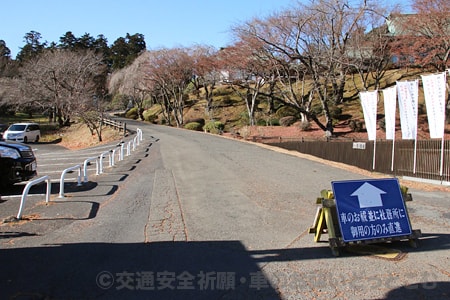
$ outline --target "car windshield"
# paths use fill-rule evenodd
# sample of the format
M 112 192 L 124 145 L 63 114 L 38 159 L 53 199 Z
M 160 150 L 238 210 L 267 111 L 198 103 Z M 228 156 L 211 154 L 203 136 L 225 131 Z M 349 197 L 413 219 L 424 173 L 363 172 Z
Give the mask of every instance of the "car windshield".
M 12 124 L 8 130 L 11 131 L 24 131 L 26 127 L 26 125 L 13 124 L 13 126 Z

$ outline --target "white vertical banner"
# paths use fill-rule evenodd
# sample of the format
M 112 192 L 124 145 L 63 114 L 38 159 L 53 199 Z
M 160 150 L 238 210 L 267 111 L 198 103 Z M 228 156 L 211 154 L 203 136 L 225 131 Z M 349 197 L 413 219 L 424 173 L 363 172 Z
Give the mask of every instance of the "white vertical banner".
M 414 80 L 412 81 L 405 81 L 397 82 L 397 87 L 399 106 L 400 117 L 402 134 L 403 139 L 417 139 L 418 101 L 418 80 Z
M 383 90 L 384 105 L 385 113 L 385 120 L 386 140 L 395 140 L 395 134 L 396 112 L 397 90 L 396 86 L 394 86 Z
M 376 140 L 376 125 L 377 109 L 378 95 L 378 91 L 370 91 L 360 92 L 360 97 L 361 103 L 363 110 L 364 118 L 369 140 Z
M 377 90 L 371 91 L 360 92 L 361 105 L 362 105 L 365 122 L 366 128 L 368 135 L 368 139 L 374 141 L 373 156 L 373 169 L 375 169 L 376 147 L 376 123 L 377 111 L 378 95 L 378 91 Z
M 444 136 L 445 118 L 445 108 L 446 86 L 446 76 L 445 71 L 444 73 L 429 75 L 422 75 L 422 80 L 426 105 L 429 128 L 430 138 L 441 138 Z
M 397 88 L 398 87 L 394 86 L 383 90 L 384 105 L 385 111 L 385 120 L 386 140 L 392 140 L 391 164 L 391 171 L 395 170 L 394 169 L 395 146 L 396 112 Z
M 413 173 L 416 174 L 417 156 L 417 132 L 418 110 L 418 80 L 414 80 L 412 81 L 407 81 L 397 82 L 397 87 L 399 106 L 400 117 L 402 133 L 402 139 L 414 139 L 414 150 Z
M 441 72 L 443 73 L 428 75 L 421 75 L 422 79 L 424 91 L 425 101 L 427 109 L 427 113 L 429 128 L 430 138 L 438 138 L 442 139 L 441 146 L 440 174 L 442 177 L 443 171 L 444 149 L 445 112 L 446 106 L 445 100 L 446 96 L 446 72 Z

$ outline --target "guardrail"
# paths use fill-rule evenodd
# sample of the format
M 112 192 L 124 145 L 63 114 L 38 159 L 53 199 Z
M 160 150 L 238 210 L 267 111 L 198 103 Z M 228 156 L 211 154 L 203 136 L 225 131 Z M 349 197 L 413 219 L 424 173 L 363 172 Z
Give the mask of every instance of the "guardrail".
M 48 175 L 41 177 L 32 181 L 28 182 L 25 187 L 22 194 L 21 201 L 18 213 L 16 219 L 20 220 L 22 216 L 22 213 L 30 188 L 35 185 L 44 181 L 48 182 L 47 183 L 46 196 L 46 203 L 48 203 L 50 199 L 51 189 L 51 182 L 50 178 Z

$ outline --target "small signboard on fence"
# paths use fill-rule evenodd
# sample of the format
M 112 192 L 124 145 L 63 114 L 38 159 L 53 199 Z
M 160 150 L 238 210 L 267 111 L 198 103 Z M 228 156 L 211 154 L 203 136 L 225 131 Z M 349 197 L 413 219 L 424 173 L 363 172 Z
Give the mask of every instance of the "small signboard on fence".
M 354 149 L 358 149 L 365 150 L 366 148 L 366 143 L 364 142 L 353 142 L 352 148 Z
M 344 242 L 384 238 L 410 235 L 412 232 L 410 222 L 397 179 L 393 178 L 387 179 L 378 179 L 343 181 L 336 181 L 332 182 L 332 186 L 336 204 L 338 221 Z

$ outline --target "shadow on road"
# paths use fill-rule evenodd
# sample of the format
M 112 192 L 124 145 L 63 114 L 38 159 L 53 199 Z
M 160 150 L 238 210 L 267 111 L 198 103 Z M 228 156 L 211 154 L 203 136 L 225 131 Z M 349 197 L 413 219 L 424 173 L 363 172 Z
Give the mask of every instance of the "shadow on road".
M 23 232 L 19 232 L 13 231 L 15 232 L 9 231 L 5 232 L 0 232 L 0 239 L 7 239 L 23 237 L 30 236 L 35 236 L 38 234 Z
M 397 289 L 390 291 L 384 299 L 386 300 L 409 299 L 429 299 L 438 300 L 450 299 L 450 282 L 421 282 L 401 287 Z
M 0 289 L 3 297 L 18 299 L 78 299 L 93 298 L 116 299 L 281 299 L 277 289 L 260 267 L 261 263 L 323 258 L 344 259 L 346 257 L 334 258 L 327 247 L 265 250 L 261 251 L 248 251 L 240 241 L 205 241 L 201 242 L 107 243 L 50 244 L 40 247 L 5 249 L 0 249 L 0 264 L 2 268 L 0 275 Z M 447 299 L 450 282 L 424 281 L 392 289 L 384 299 Z M 448 242 L 440 249 L 449 249 Z M 422 251 L 431 251 L 431 248 L 425 247 Z M 302 285 L 302 281 L 291 284 Z M 283 285 L 290 284 L 286 282 L 279 282 Z M 14 237 L 16 233 L 7 233 Z
M 90 181 L 86 183 L 84 183 L 80 186 L 77 185 L 77 182 L 66 182 L 64 185 L 64 193 L 71 193 L 87 191 L 92 190 L 98 186 L 98 183 Z M 22 195 L 26 184 L 15 184 L 17 185 L 8 186 L 1 190 L 1 195 L 6 196 L 13 196 Z M 31 187 L 28 193 L 29 195 L 38 194 L 46 194 L 46 188 L 47 184 L 44 182 L 35 185 Z M 58 194 L 60 191 L 60 183 L 52 180 L 51 189 L 51 194 Z
M 107 243 L 85 243 L 53 245 L 30 248 L 0 249 L 0 263 L 2 270 L 0 277 L 0 291 L 5 298 L 35 297 L 41 299 L 87 299 L 103 297 L 107 299 L 253 299 L 279 299 L 277 292 L 250 254 L 239 241 L 210 241 L 206 242 L 168 242 L 111 244 Z
M 328 258 L 337 259 L 344 259 L 350 256 L 355 256 L 355 251 L 347 251 L 345 247 L 342 248 L 341 255 L 337 257 L 333 256 L 329 246 L 327 242 L 320 242 L 317 247 L 290 248 L 278 249 L 271 249 L 251 251 L 251 254 L 257 262 L 269 262 L 292 261 L 298 261 L 314 259 L 324 259 Z M 435 251 L 450 250 L 450 234 L 422 234 L 422 238 L 419 238 L 419 247 L 413 248 L 409 245 L 408 241 L 398 241 L 387 243 L 382 243 L 368 244 L 367 246 L 375 245 L 390 249 L 388 248 L 399 250 L 405 253 L 420 252 L 430 252 Z M 368 250 L 367 253 L 360 252 L 359 256 L 367 255 L 371 256 Z

